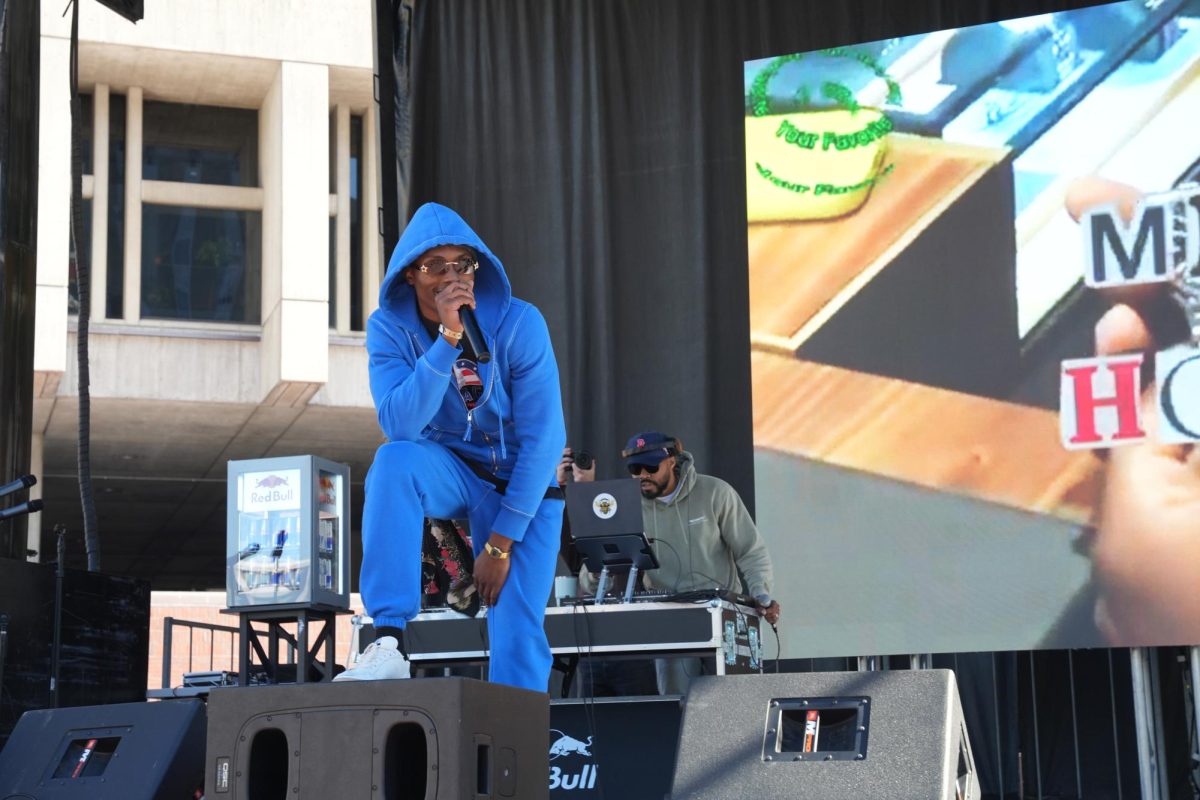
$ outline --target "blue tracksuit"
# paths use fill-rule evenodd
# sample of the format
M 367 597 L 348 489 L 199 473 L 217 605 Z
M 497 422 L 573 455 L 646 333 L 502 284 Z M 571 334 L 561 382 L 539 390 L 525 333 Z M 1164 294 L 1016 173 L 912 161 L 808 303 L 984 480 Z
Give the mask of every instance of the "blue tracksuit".
M 389 442 L 379 449 L 367 477 L 363 527 L 364 555 L 360 585 L 367 610 L 377 625 L 401 627 L 420 611 L 422 518 L 469 519 L 476 557 L 493 530 L 514 540 L 511 569 L 496 606 L 488 611 L 491 680 L 545 692 L 552 660 L 543 630 L 544 610 L 552 589 L 564 502 L 544 497 L 547 488 L 556 485 L 554 472 L 566 440 L 558 372 L 545 320 L 535 306 L 515 298 L 500 261 L 454 211 L 430 202 L 417 210 L 392 255 L 380 292 L 380 308 L 369 318 L 367 336 L 371 390 L 381 427 Z M 443 245 L 467 245 L 478 251 L 479 267 L 475 274 L 476 318 L 493 355 L 490 363 L 477 365 L 482 392 L 470 411 L 454 380 L 455 363 L 463 351 L 428 333 L 420 320 L 414 291 L 400 273 L 426 250 Z M 504 496 L 464 465 L 465 457 L 508 483 Z

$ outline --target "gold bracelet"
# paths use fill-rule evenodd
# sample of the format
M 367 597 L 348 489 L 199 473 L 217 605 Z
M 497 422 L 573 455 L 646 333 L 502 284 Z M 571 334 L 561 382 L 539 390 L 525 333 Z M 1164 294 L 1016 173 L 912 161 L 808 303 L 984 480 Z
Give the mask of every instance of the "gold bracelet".
M 464 335 L 464 331 L 454 331 L 447 329 L 444 325 L 439 324 L 438 329 L 439 333 L 455 341 L 458 341 L 462 339 Z
M 493 558 L 501 560 L 509 558 L 511 551 L 506 551 L 494 546 L 489 542 L 485 542 L 484 548 L 486 553 Z

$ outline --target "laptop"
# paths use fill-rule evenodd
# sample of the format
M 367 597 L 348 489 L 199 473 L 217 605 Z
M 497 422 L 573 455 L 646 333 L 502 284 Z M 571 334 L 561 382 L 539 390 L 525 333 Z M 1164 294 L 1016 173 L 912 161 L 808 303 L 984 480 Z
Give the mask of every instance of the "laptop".
M 590 571 L 598 574 L 605 566 L 610 569 L 637 566 L 639 570 L 656 569 L 659 564 L 644 534 L 640 485 L 636 478 L 570 484 L 566 485 L 566 499 L 567 511 L 576 548 Z
M 566 496 L 566 509 L 570 523 L 572 536 L 577 539 L 586 538 L 642 534 L 644 530 L 640 486 L 639 480 L 633 478 L 619 479 L 567 484 L 565 488 Z

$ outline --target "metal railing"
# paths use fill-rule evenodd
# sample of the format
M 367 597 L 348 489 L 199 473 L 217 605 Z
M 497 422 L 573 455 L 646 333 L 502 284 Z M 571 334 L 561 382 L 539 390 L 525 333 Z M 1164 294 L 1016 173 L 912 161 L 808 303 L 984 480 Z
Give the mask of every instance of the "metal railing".
M 188 628 L 188 666 L 185 672 L 193 671 L 195 667 L 194 639 L 196 630 L 205 630 L 214 633 L 209 639 L 208 667 L 210 671 L 215 669 L 215 642 L 217 633 L 227 633 L 230 637 L 229 660 L 231 673 L 237 671 L 235 661 L 238 650 L 237 645 L 239 631 L 237 627 L 178 619 L 169 616 L 164 618 L 163 638 L 162 689 L 171 689 L 172 661 L 175 626 Z

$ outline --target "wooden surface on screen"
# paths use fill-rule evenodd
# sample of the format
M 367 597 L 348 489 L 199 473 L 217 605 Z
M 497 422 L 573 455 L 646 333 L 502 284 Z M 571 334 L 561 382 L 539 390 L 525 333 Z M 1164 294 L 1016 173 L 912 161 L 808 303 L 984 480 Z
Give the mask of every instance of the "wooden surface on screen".
M 889 137 L 889 152 L 884 162 L 896 165 L 892 172 L 875 187 L 865 205 L 855 213 L 829 220 L 749 225 L 748 234 L 751 339 L 759 345 L 795 338 L 807 326 L 817 325 L 873 277 L 919 233 L 1004 156 L 1005 151 L 949 143 L 939 140 L 897 134 Z
M 1090 453 L 1064 451 L 1060 445 L 1056 412 L 818 364 L 766 352 L 753 352 L 752 365 L 755 446 L 866 471 L 939 490 L 950 491 L 1079 522 L 1089 521 L 1098 495 L 1100 462 Z

